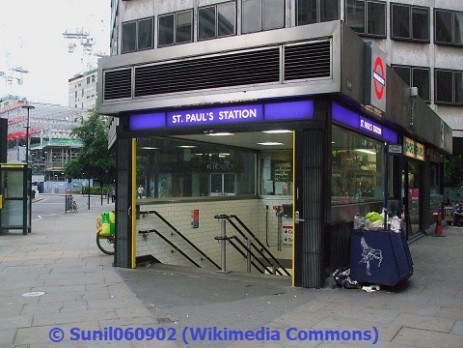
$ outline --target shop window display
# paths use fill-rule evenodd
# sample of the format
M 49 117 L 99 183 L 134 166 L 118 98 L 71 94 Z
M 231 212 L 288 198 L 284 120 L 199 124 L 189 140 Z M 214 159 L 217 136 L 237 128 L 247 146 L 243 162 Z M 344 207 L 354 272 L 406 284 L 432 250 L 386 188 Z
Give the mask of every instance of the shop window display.
M 383 143 L 337 126 L 333 126 L 332 147 L 332 205 L 382 200 L 383 196 L 385 171 Z

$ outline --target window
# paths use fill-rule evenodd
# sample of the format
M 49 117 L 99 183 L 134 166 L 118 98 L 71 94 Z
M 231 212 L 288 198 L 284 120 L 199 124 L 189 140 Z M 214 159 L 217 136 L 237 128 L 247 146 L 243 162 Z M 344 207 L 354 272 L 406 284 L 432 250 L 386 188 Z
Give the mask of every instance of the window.
M 428 42 L 430 39 L 429 30 L 430 25 L 429 14 L 429 10 L 430 9 L 399 4 L 391 4 L 392 39 L 414 40 Z
M 243 34 L 285 27 L 285 0 L 243 0 L 242 7 L 242 32 Z
M 346 0 L 346 24 L 352 28 L 357 33 L 371 36 L 386 37 L 386 2 L 350 0 Z
M 428 68 L 417 67 L 403 66 L 393 66 L 395 72 L 403 79 L 405 83 L 412 87 L 418 87 L 418 95 L 426 102 L 430 102 L 430 72 Z
M 153 48 L 153 18 L 151 17 L 129 22 L 122 23 L 122 53 L 124 53 Z
M 122 23 L 122 53 L 130 52 L 136 50 L 136 22 L 131 22 L 127 23 Z
M 140 138 L 137 144 L 137 178 L 145 189 L 145 195 L 152 198 L 171 197 L 201 197 L 224 196 L 256 196 L 257 156 L 254 151 L 242 150 L 219 145 L 196 142 L 192 143 L 185 140 L 178 140 L 156 137 Z
M 292 181 L 293 172 L 292 163 L 292 151 L 268 151 L 260 153 L 260 184 L 261 182 L 260 194 L 265 195 L 291 195 L 293 182 Z
M 333 126 L 332 137 L 332 182 L 331 189 L 333 205 L 370 201 L 379 201 L 383 199 L 385 167 L 384 162 L 384 154 L 383 143 L 337 126 Z
M 448 104 L 459 105 L 463 106 L 463 71 L 458 71 L 435 69 L 435 104 Z
M 152 17 L 147 19 L 143 19 L 138 21 L 138 39 L 137 43 L 138 45 L 137 49 L 140 50 L 146 49 L 153 48 L 153 21 Z
M 201 8 L 198 11 L 198 40 L 203 40 L 227 36 L 235 35 L 236 31 L 236 7 L 234 2 L 229 2 L 214 6 Z
M 435 9 L 435 44 L 443 44 L 463 46 L 463 12 L 454 12 L 443 10 L 439 10 Z
M 185 11 L 167 15 L 159 16 L 158 41 L 158 45 L 161 46 L 169 45 L 179 43 L 186 43 L 192 41 L 193 15 L 192 10 Z
M 339 19 L 339 0 L 297 0 L 297 25 L 302 25 L 320 22 L 335 20 Z

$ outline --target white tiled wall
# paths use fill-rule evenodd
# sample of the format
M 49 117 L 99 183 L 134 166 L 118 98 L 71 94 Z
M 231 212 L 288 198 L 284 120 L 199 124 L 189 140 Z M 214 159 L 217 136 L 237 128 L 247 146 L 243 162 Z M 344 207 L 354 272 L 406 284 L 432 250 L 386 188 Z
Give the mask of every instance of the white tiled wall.
M 273 206 L 291 203 L 291 197 L 279 198 L 275 196 L 267 196 L 260 199 L 254 199 L 222 201 L 187 202 L 162 204 L 144 205 L 139 209 L 141 213 L 155 210 L 218 265 L 221 266 L 221 244 L 213 237 L 221 235 L 221 223 L 213 216 L 222 214 L 237 215 L 247 226 L 277 258 L 291 258 L 291 246 L 283 245 L 281 251 L 277 252 L 277 244 L 276 231 L 278 222 Z M 144 235 L 137 233 L 137 256 L 152 255 L 165 264 L 193 266 L 186 258 L 154 233 Z M 137 232 L 156 229 L 164 236 L 175 244 L 203 268 L 216 269 L 212 264 L 184 241 L 153 214 L 141 215 L 137 223 Z M 227 271 L 246 271 L 246 259 L 227 242 Z M 199 228 L 193 228 L 193 210 L 199 210 Z M 227 222 L 227 236 L 238 235 L 242 241 L 240 234 Z M 266 239 L 266 226 L 268 226 L 268 231 Z M 258 271 L 252 269 L 253 273 Z

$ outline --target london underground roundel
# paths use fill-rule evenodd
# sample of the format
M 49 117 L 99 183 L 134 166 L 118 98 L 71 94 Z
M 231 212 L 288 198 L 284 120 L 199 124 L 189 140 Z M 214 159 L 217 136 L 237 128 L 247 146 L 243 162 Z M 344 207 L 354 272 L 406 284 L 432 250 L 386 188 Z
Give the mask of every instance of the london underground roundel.
M 377 57 L 375 60 L 373 71 L 373 82 L 375 94 L 378 100 L 380 100 L 383 98 L 385 89 L 385 70 L 383 61 L 381 57 Z

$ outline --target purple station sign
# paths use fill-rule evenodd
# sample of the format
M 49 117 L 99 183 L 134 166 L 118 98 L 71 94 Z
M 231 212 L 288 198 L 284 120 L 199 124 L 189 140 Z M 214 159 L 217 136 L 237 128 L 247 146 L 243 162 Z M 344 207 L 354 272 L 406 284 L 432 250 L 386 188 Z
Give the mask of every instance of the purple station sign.
M 204 109 L 186 110 L 170 112 L 167 113 L 167 127 L 198 125 L 210 125 L 247 122 L 255 122 L 262 121 L 264 117 L 263 114 L 263 105 L 257 104 L 256 105 L 234 106 L 230 106 Z
M 209 108 L 205 108 L 186 110 L 133 114 L 130 116 L 129 125 L 131 130 L 143 130 L 164 128 L 204 126 L 209 125 L 235 124 L 271 121 L 288 121 L 302 119 L 309 119 L 313 117 L 314 107 L 312 100 L 263 103 L 240 105 L 226 105 Z
M 398 134 L 394 131 L 387 128 L 382 125 L 367 118 L 355 112 L 336 103 L 333 103 L 332 110 L 333 120 L 356 129 L 373 137 L 381 139 L 391 143 L 398 144 Z

